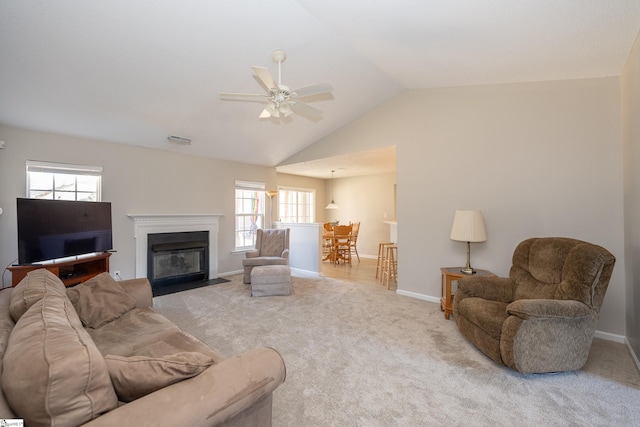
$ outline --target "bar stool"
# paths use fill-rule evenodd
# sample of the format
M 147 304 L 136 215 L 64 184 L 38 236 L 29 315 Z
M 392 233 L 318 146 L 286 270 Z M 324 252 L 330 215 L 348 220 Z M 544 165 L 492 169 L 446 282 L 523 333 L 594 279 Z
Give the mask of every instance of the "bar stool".
M 397 280 L 397 268 L 398 252 L 398 248 L 397 244 L 393 244 L 385 246 L 386 250 L 382 273 L 382 282 L 384 283 L 386 276 L 386 281 L 387 289 L 390 289 L 390 280 Z
M 380 242 L 379 245 L 377 259 L 376 271 L 375 278 L 379 278 L 382 283 L 382 270 L 386 253 L 385 247 L 394 243 L 392 242 Z

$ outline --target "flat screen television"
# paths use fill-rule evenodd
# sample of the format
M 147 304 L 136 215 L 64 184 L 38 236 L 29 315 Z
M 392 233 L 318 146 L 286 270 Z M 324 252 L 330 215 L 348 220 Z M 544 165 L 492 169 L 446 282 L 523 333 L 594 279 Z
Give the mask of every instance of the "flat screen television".
M 44 261 L 73 256 L 112 250 L 112 235 L 111 202 L 89 202 L 17 198 L 18 247 L 18 264 L 30 264 Z

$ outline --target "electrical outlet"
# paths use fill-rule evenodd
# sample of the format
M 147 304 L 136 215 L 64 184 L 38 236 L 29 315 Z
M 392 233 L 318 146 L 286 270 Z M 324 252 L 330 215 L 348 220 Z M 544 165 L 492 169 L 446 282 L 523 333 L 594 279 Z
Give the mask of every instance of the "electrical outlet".
M 120 271 L 118 270 L 119 271 L 114 271 L 113 274 L 114 279 L 118 280 L 122 280 L 121 276 L 120 275 Z

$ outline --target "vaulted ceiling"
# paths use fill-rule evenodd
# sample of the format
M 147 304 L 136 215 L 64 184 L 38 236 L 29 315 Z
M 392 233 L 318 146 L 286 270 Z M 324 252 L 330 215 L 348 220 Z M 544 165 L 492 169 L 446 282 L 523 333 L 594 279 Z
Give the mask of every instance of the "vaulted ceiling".
M 209 1 L 205 0 L 16 1 L 0 0 L 0 123 L 30 129 L 150 147 L 261 165 L 274 166 L 406 89 L 615 76 L 619 76 L 640 28 L 640 1 L 546 0 L 393 0 L 275 0 L 267 2 L 259 0 Z M 325 111 L 321 121 L 295 115 L 285 119 L 258 119 L 264 104 L 222 100 L 219 92 L 263 93 L 250 67 L 255 65 L 268 67 L 277 80 L 278 67 L 270 58 L 274 49 L 284 49 L 288 56 L 282 67 L 282 83 L 294 88 L 329 80 L 334 88 L 332 97 L 320 97 L 310 105 Z M 167 141 L 169 134 L 192 139 L 189 147 Z

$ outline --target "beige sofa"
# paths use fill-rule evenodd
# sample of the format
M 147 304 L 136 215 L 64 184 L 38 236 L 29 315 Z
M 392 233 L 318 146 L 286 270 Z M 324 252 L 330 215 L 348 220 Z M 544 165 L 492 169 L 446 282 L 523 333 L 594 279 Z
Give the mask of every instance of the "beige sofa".
M 226 359 L 196 338 L 183 332 L 173 323 L 153 309 L 151 288 L 146 278 L 115 282 L 106 272 L 76 287 L 66 289 L 58 277 L 41 268 L 32 272 L 15 288 L 0 291 L 0 372 L 2 376 L 2 392 L 0 396 L 0 419 L 24 418 L 26 426 L 35 427 L 42 425 L 71 426 L 81 425 L 96 426 L 133 425 L 138 426 L 271 426 L 272 393 L 285 380 L 285 364 L 274 349 L 258 348 Z

